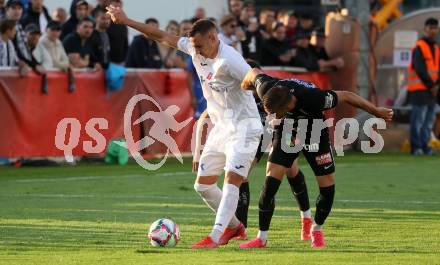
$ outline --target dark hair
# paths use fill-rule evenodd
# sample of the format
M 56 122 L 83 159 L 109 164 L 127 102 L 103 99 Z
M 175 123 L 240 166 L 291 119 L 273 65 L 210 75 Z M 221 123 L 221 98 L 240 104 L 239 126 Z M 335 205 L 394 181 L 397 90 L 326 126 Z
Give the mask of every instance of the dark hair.
M 272 30 L 273 32 L 277 30 L 282 27 L 284 27 L 284 24 L 280 22 L 275 22 L 272 27 Z
M 193 22 L 192 21 L 188 19 L 185 19 L 181 21 L 180 24 L 189 23 L 193 24 Z
M 47 25 L 46 29 L 47 28 L 53 30 L 59 30 L 57 31 L 61 30 L 61 23 L 60 23 L 57 21 L 50 21 Z
M 201 34 L 203 35 L 207 33 L 213 29 L 217 30 L 216 24 L 210 20 L 208 19 L 201 19 L 197 21 L 196 21 L 193 26 L 189 34 L 189 37 L 193 37 L 197 34 Z
M 78 22 L 77 26 L 79 26 L 84 23 L 89 22 L 93 24 L 94 26 L 94 20 L 89 17 L 86 17 L 82 19 Z
M 145 21 L 145 25 L 146 24 L 152 23 L 159 24 L 158 20 L 155 18 L 149 17 L 151 18 L 147 18 Z
M 94 15 L 96 19 L 99 15 L 104 14 L 104 16 L 107 12 L 106 9 L 105 9 L 101 7 L 98 8 L 94 10 L 95 14 L 96 15 Z
M 9 19 L 3 19 L 5 20 L 0 20 L 0 32 L 3 34 L 7 32 L 7 31 L 12 29 L 15 28 L 16 24 L 16 21 Z
M 288 105 L 291 99 L 291 96 L 289 92 L 289 89 L 283 86 L 278 84 L 279 85 L 276 85 L 270 89 L 266 93 L 263 97 L 263 104 L 265 109 L 271 113 L 275 113 L 281 109 Z
M 425 26 L 437 26 L 439 25 L 439 21 L 435 18 L 432 17 L 428 18 L 425 22 Z

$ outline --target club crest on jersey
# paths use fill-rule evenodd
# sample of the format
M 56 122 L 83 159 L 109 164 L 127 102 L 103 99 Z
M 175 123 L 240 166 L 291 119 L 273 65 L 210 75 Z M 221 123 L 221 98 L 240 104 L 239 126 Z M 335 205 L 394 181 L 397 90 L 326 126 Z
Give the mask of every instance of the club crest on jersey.
M 207 80 L 211 80 L 213 76 L 213 73 L 210 72 L 207 77 Z

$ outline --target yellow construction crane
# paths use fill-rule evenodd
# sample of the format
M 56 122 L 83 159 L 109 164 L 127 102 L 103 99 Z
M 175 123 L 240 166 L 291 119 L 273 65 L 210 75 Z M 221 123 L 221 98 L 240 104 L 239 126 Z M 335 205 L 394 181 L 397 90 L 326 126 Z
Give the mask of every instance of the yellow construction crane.
M 399 7 L 403 0 L 380 0 L 380 4 L 382 5 L 382 8 L 377 11 L 374 15 L 372 20 L 376 23 L 380 30 L 384 29 L 388 24 L 389 20 L 396 19 L 402 16 L 402 12 L 400 11 Z

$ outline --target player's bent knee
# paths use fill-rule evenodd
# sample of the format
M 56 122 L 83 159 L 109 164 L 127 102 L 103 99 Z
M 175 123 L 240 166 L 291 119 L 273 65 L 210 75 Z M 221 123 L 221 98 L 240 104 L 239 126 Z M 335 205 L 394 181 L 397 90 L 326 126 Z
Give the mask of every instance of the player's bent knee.
M 216 183 L 218 178 L 217 176 L 198 176 L 196 180 L 196 183 L 207 185 L 211 185 Z
M 266 172 L 266 176 L 270 176 L 276 179 L 281 180 L 282 180 L 284 176 L 287 172 L 287 168 L 281 165 L 276 164 L 274 163 L 268 162 Z
M 316 177 L 319 185 L 321 187 L 326 187 L 331 186 L 335 184 L 335 177 L 334 173 L 326 175 Z
M 201 184 L 197 182 L 194 185 L 194 189 L 197 193 L 202 194 L 212 188 L 216 186 L 216 184 L 212 184 L 208 185 L 204 184 Z
M 228 184 L 232 184 L 238 187 L 242 184 L 245 179 L 245 177 L 238 174 L 234 172 L 227 172 L 225 176 L 225 178 L 224 182 Z

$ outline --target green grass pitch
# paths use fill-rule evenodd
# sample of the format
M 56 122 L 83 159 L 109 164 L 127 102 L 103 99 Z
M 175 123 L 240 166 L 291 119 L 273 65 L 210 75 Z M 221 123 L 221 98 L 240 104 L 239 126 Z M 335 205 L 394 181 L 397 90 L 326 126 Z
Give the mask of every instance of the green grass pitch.
M 336 193 L 334 208 L 325 226 L 325 233 L 328 246 L 325 250 L 312 250 L 307 242 L 299 241 L 299 214 L 286 180 L 277 195 L 277 204 L 269 236 L 268 248 L 260 250 L 239 250 L 237 242 L 212 250 L 191 250 L 190 246 L 209 233 L 215 217 L 193 190 L 194 175 L 190 171 L 190 159 L 183 165 L 170 160 L 162 169 L 154 172 L 146 171 L 134 163 L 127 166 L 83 165 L 72 167 L 38 168 L 0 168 L 0 264 L 88 264 L 304 264 L 412 264 L 440 264 L 440 157 L 412 157 L 396 154 L 367 155 L 363 154 L 352 154 L 337 158 Z M 182 239 L 176 248 L 153 248 L 146 239 L 146 232 L 150 223 L 161 217 L 170 217 L 180 225 Z M 251 191 L 251 203 L 248 232 L 251 237 L 256 235 L 258 222 L 257 207 L 259 194 L 264 178 L 265 160 L 250 175 Z M 317 194 L 317 185 L 310 169 L 301 157 L 300 165 L 306 175 L 312 206 Z

